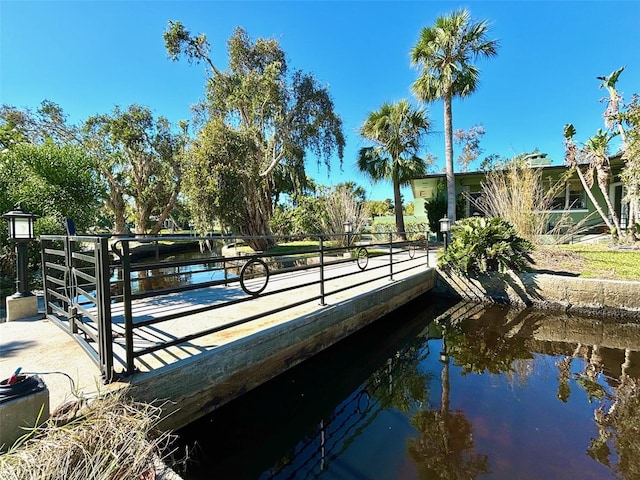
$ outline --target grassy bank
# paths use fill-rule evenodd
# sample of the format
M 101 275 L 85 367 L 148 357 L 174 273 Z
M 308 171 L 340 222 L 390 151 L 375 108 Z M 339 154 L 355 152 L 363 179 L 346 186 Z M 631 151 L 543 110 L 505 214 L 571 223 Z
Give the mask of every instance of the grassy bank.
M 640 281 L 640 250 L 614 248 L 600 244 L 580 244 L 578 245 L 566 245 L 550 247 L 539 247 L 533 255 L 535 261 L 534 270 L 550 273 L 570 274 L 579 276 L 583 278 L 593 278 L 634 281 Z

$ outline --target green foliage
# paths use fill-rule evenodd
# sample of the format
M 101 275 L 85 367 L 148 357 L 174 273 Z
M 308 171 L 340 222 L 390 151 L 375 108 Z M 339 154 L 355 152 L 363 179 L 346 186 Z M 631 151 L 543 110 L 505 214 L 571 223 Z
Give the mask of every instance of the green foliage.
M 415 207 L 414 202 L 409 202 L 403 206 L 403 211 L 404 215 L 406 215 L 411 216 L 415 214 Z
M 447 177 L 448 207 L 448 217 L 456 221 L 453 153 L 452 99 L 457 96 L 466 97 L 475 92 L 478 84 L 479 70 L 472 62 L 479 57 L 489 58 L 497 54 L 498 41 L 487 39 L 489 24 L 485 21 L 477 22 L 473 20 L 469 11 L 461 8 L 448 15 L 438 17 L 433 26 L 423 28 L 418 41 L 411 52 L 411 63 L 420 67 L 420 75 L 411 88 L 420 100 L 430 102 L 442 99 L 445 115 L 445 157 Z
M 186 134 L 185 127 L 181 133 L 173 133 L 171 125 L 164 117 L 154 118 L 150 108 L 134 104 L 122 111 L 118 106 L 109 114 L 90 117 L 85 124 L 86 143 L 96 160 L 102 174 L 107 181 L 109 192 L 107 204 L 116 218 L 115 233 L 123 233 L 127 197 L 133 200 L 133 214 L 136 232 L 146 234 L 150 223 L 152 235 L 159 232 L 165 220 L 177 202 L 181 187 L 182 172 L 179 159 L 184 147 Z M 151 220 L 152 215 L 156 221 Z
M 101 188 L 92 161 L 80 148 L 72 146 L 58 146 L 49 142 L 42 145 L 20 144 L 0 156 L 0 206 L 5 212 L 18 203 L 25 209 L 42 217 L 37 224 L 40 233 L 57 233 L 52 225 L 56 222 L 61 225 L 65 217 L 71 217 L 80 231 L 91 226 L 98 211 Z
M 60 145 L 76 144 L 79 138 L 78 130 L 75 126 L 68 124 L 67 116 L 59 105 L 49 100 L 43 100 L 35 112 L 29 109 L 22 110 L 10 105 L 1 105 L 0 110 L 0 120 L 2 124 L 0 128 L 0 147 L 10 149 L 14 145 L 21 143 L 29 143 L 39 145 L 50 142 Z
M 529 263 L 533 263 L 530 253 L 534 250 L 534 244 L 518 236 L 512 225 L 500 218 L 471 217 L 458 221 L 451 229 L 452 241 L 448 248 L 438 259 L 438 267 L 446 271 L 452 270 L 466 275 L 484 273 L 491 271 L 504 271 L 508 270 L 521 271 L 525 270 Z
M 369 213 L 373 216 L 384 216 L 389 215 L 393 213 L 394 209 L 393 201 L 391 199 L 387 199 L 383 201 L 377 200 L 366 201 Z
M 425 136 L 431 128 L 431 123 L 425 110 L 412 107 L 406 99 L 394 104 L 386 103 L 381 106 L 379 110 L 371 113 L 360 129 L 360 135 L 375 145 L 362 148 L 359 152 L 357 164 L 359 170 L 367 175 L 375 182 L 383 180 L 388 180 L 392 182 L 394 194 L 394 206 L 396 218 L 396 231 L 402 232 L 406 230 L 403 220 L 400 186 L 407 184 L 410 180 L 425 175 L 427 168 L 425 161 L 417 155 Z
M 444 217 L 447 213 L 447 196 L 446 187 L 443 181 L 439 181 L 436 187 L 436 194 L 424 203 L 424 209 L 428 219 L 429 228 L 431 232 L 440 232 L 440 219 Z M 465 208 L 465 200 L 462 195 L 458 195 L 456 199 L 456 218 L 461 218 L 464 216 Z
M 389 234 L 397 232 L 395 223 L 391 222 L 374 221 L 371 227 L 371 232 L 375 241 L 380 241 L 384 242 L 389 240 Z M 430 231 L 429 226 L 426 222 L 408 221 L 405 225 L 409 240 L 421 240 L 425 238 L 425 233 Z
M 199 107 L 201 128 L 190 152 L 193 160 L 186 173 L 186 191 L 196 223 L 201 230 L 218 219 L 238 233 L 249 235 L 267 235 L 271 233 L 269 223 L 278 194 L 282 192 L 301 194 L 306 183 L 305 160 L 308 151 L 329 168 L 334 151 L 342 159 L 345 141 L 342 131 L 342 121 L 336 113 L 328 91 L 311 75 L 298 71 L 290 73 L 284 51 L 276 40 L 266 39 L 252 40 L 243 28 L 237 28 L 228 41 L 228 70 L 222 72 L 209 57 L 209 45 L 204 34 L 196 36 L 189 33 L 180 22 L 171 22 L 164 33 L 165 45 L 171 59 L 176 60 L 183 56 L 190 62 L 205 62 L 210 68 L 206 99 Z M 273 245 L 254 240 L 256 250 L 264 250 Z
M 324 202 L 319 198 L 308 196 L 296 196 L 295 204 L 285 205 L 279 205 L 275 207 L 273 215 L 270 221 L 270 227 L 275 235 L 294 235 L 307 234 L 318 235 L 322 233 L 323 220 L 326 216 L 326 212 Z
M 25 210 L 39 215 L 35 225 L 35 235 L 64 233 L 63 221 L 66 216 L 73 219 L 79 231 L 85 230 L 92 225 L 99 208 L 100 186 L 91 161 L 80 148 L 71 146 L 58 146 L 48 142 L 41 145 L 23 143 L 17 144 L 7 151 L 0 154 L 0 208 L 3 213 L 11 210 L 18 202 Z M 3 221 L 0 230 L 0 271 L 11 277 L 15 270 L 14 248 L 7 240 L 6 222 Z M 29 250 L 29 263 L 34 264 L 39 262 L 39 251 L 35 244 Z

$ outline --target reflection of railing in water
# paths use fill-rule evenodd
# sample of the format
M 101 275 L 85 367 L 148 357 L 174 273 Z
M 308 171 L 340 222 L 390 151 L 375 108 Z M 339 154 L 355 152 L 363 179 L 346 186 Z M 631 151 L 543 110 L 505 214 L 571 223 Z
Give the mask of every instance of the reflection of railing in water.
M 375 381 L 364 386 L 352 394 L 334 409 L 327 419 L 321 419 L 315 432 L 311 434 L 284 459 L 286 463 L 266 473 L 268 478 L 294 478 L 298 479 L 313 478 L 326 469 L 332 461 L 340 456 L 375 420 L 380 413 L 387 407 L 382 405 L 382 399 L 393 396 L 394 384 L 401 384 L 402 374 L 396 375 L 397 371 L 407 363 L 407 353 L 415 347 L 409 346 L 388 359 L 385 365 L 381 367 L 371 376 Z M 429 355 L 428 339 L 424 343 L 426 349 L 422 355 L 418 350 L 412 362 L 420 362 Z
M 116 376 L 113 364 L 122 363 L 126 376 L 135 373 L 137 358 L 172 347 L 180 347 L 199 338 L 248 322 L 314 301 L 324 305 L 326 296 L 335 294 L 382 279 L 393 280 L 395 275 L 429 265 L 427 241 L 396 241 L 392 232 L 385 241 L 367 243 L 366 247 L 344 243 L 344 235 L 313 237 L 318 246 L 301 246 L 285 253 L 270 253 L 256 252 L 248 254 L 236 250 L 226 254 L 222 251 L 197 259 L 177 259 L 161 260 L 157 252 L 150 261 L 136 257 L 135 244 L 157 246 L 163 241 L 184 242 L 210 241 L 229 244 L 251 237 L 222 237 L 206 238 L 186 237 L 116 238 L 81 236 L 42 236 L 46 316 L 73 335 L 98 364 L 105 381 L 112 381 Z M 143 329 L 188 315 L 194 315 L 266 297 L 317 285 L 317 292 L 289 296 L 292 302 L 236 320 L 213 326 L 204 330 L 171 335 L 170 339 L 145 339 L 134 346 L 134 341 Z M 179 297 L 169 295 L 196 291 L 177 308 L 163 308 Z M 293 285 L 272 281 L 269 290 L 264 291 L 271 278 L 291 279 L 297 275 L 300 281 Z M 377 259 L 364 265 L 360 256 L 354 257 L 355 251 Z M 273 243 L 285 242 L 302 237 L 275 237 Z M 356 271 L 340 271 L 340 267 L 354 265 L 359 261 Z M 145 303 L 146 314 L 138 316 L 136 306 Z M 211 287 L 217 288 L 215 295 L 209 289 L 206 297 L 195 297 Z M 120 338 L 115 347 L 112 324 Z M 120 345 L 125 349 L 122 354 L 113 353 Z M 335 282 L 349 277 L 349 281 L 338 286 Z M 354 277 L 366 269 L 367 276 Z M 70 278 L 83 281 L 70 283 Z M 261 270 L 253 265 L 265 267 Z

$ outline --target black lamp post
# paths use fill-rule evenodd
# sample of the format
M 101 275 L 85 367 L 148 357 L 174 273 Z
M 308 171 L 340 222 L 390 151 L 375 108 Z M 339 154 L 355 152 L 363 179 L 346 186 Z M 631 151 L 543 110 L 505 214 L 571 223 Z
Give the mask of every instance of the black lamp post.
M 449 218 L 448 218 L 446 214 L 439 222 L 440 222 L 440 231 L 443 235 L 444 243 L 444 249 L 446 250 L 448 246 L 448 237 L 450 229 L 451 223 Z
M 345 221 L 343 225 L 345 234 L 346 234 L 346 240 L 347 248 L 350 244 L 350 236 L 353 230 L 353 225 L 351 221 Z
M 11 297 L 16 298 L 34 296 L 29 290 L 28 273 L 28 259 L 27 252 L 28 242 L 35 239 L 34 230 L 34 223 L 37 215 L 23 211 L 19 204 L 13 210 L 2 215 L 8 220 L 9 234 L 9 240 L 16 243 L 17 268 L 16 281 L 16 293 Z

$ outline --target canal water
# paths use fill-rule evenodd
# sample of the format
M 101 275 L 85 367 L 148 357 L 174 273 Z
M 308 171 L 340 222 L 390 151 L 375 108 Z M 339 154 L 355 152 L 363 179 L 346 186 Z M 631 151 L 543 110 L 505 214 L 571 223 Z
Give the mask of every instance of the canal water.
M 451 302 L 426 295 L 349 338 L 178 432 L 174 467 L 186 479 L 568 479 L 639 479 L 640 473 L 640 327 L 635 324 L 570 316 L 560 313 Z

